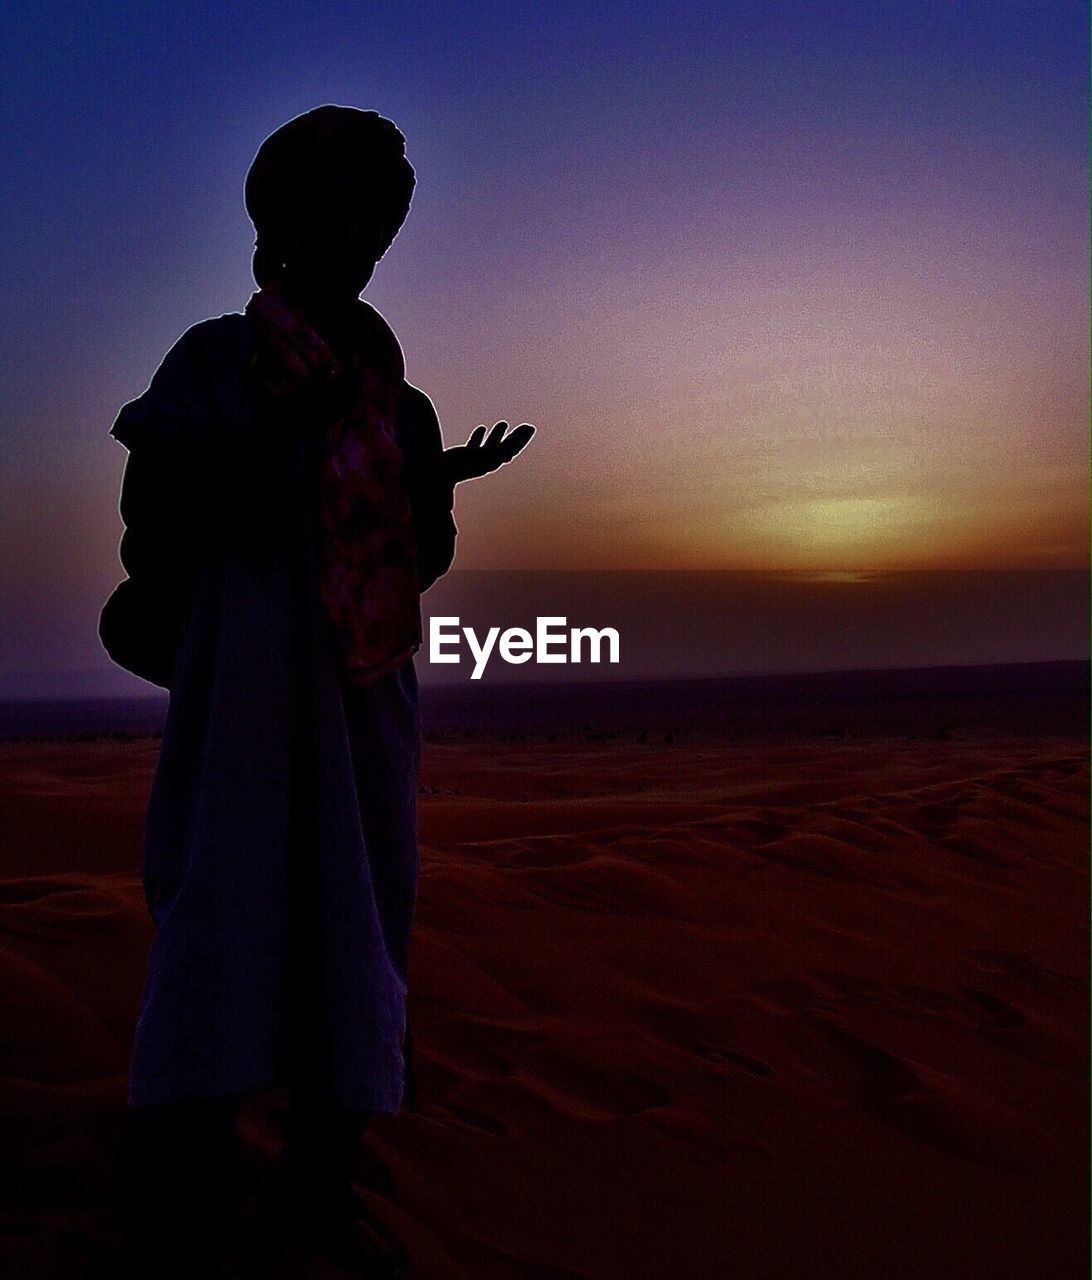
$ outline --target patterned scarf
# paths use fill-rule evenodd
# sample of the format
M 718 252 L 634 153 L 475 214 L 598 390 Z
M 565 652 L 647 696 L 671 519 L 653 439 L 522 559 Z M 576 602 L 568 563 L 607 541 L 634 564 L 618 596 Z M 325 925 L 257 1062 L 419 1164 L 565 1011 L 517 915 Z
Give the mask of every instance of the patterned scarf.
M 299 429 L 324 429 L 319 492 L 322 548 L 319 591 L 341 652 L 346 675 L 353 685 L 365 685 L 398 668 L 420 648 L 422 633 L 414 525 L 402 474 L 402 455 L 395 436 L 395 403 L 405 378 L 401 346 L 380 313 L 362 300 L 353 307 L 352 357 L 341 361 L 305 318 L 275 290 L 267 287 L 253 294 L 245 309 L 255 322 L 255 375 L 275 406 L 312 401 L 316 421 L 300 421 Z

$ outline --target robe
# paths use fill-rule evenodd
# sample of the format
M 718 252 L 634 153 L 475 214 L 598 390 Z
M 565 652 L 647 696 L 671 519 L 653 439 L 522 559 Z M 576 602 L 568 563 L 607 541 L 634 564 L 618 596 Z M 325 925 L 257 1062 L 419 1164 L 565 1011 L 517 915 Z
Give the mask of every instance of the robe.
M 318 590 L 320 534 L 317 478 L 323 432 L 264 411 L 248 376 L 253 339 L 250 316 L 232 313 L 192 326 L 171 349 L 143 395 L 123 408 L 110 433 L 129 450 L 121 491 L 121 561 L 128 574 L 101 612 L 100 637 L 115 662 L 170 690 L 162 747 L 147 807 L 142 850 L 144 889 L 155 926 L 130 1071 L 130 1102 L 145 1105 L 240 1093 L 284 1084 L 301 1085 L 337 1107 L 395 1112 L 417 1100 L 407 1001 L 408 960 L 419 867 L 416 831 L 420 741 L 418 689 L 413 659 L 363 688 L 347 684 Z M 429 396 L 407 382 L 399 395 L 396 426 L 414 518 L 422 590 L 448 569 L 454 554 L 453 490 L 436 464 L 444 446 Z

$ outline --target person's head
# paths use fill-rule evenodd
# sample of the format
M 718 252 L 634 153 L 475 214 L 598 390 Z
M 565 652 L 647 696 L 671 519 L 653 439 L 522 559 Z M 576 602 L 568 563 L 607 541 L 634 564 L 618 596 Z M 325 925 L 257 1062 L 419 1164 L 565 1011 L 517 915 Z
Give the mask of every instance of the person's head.
M 333 301 L 358 296 L 372 276 L 375 265 L 390 246 L 407 216 L 416 179 L 405 153 L 405 138 L 393 123 L 376 112 L 326 104 L 293 119 L 265 138 L 245 178 L 244 203 L 257 232 L 253 272 L 259 288 L 276 284 L 299 296 Z

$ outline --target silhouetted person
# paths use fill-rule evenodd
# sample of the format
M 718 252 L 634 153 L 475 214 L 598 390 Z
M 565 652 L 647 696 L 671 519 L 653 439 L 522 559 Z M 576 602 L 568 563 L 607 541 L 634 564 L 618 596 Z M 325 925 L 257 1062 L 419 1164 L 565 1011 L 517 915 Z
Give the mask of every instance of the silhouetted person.
M 454 487 L 509 462 L 531 437 L 533 426 L 477 428 L 465 446 L 444 451 L 432 401 L 406 380 L 401 347 L 382 315 L 358 297 L 407 216 L 415 180 L 398 128 L 376 113 L 326 105 L 290 121 L 264 141 L 245 180 L 246 207 L 258 231 L 253 267 L 258 288 L 245 309 L 194 325 L 173 346 L 143 395 L 123 408 L 111 432 L 129 451 L 121 497 L 123 564 L 129 576 L 104 607 L 99 634 L 116 662 L 170 690 L 170 704 L 143 837 L 145 890 L 156 925 L 132 1062 L 122 1187 L 133 1265 L 148 1275 L 213 1275 L 231 1201 L 237 1111 L 245 1092 L 285 1084 L 292 1098 L 285 1150 L 261 1220 L 303 1246 L 396 1271 L 401 1245 L 376 1223 L 363 1220 L 352 1193 L 352 1157 L 371 1112 L 396 1112 L 416 1099 L 405 983 L 418 873 L 416 819 L 420 734 L 414 653 L 421 642 L 420 594 L 451 566 L 455 547 Z

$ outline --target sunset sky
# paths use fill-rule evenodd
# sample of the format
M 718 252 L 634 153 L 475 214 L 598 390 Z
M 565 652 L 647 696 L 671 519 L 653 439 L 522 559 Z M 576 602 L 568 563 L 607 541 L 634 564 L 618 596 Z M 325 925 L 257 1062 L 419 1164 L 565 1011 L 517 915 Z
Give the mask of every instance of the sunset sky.
M 195 320 L 243 307 L 253 287 L 241 181 L 261 138 L 293 115 L 328 100 L 379 110 L 403 130 L 418 180 L 411 215 L 364 293 L 400 335 L 410 379 L 434 398 L 448 443 L 460 443 L 479 421 L 534 421 L 540 434 L 520 462 L 459 492 L 460 568 L 853 570 L 1078 567 L 1087 559 L 1087 25 L 1084 3 L 797 3 L 221 4 L 22 5 L 2 20 L 8 72 L 3 93 L 3 567 L 4 671 L 62 662 L 57 632 L 87 629 L 119 575 L 117 497 L 125 453 L 107 434 L 119 405 L 141 392 L 166 349 Z

